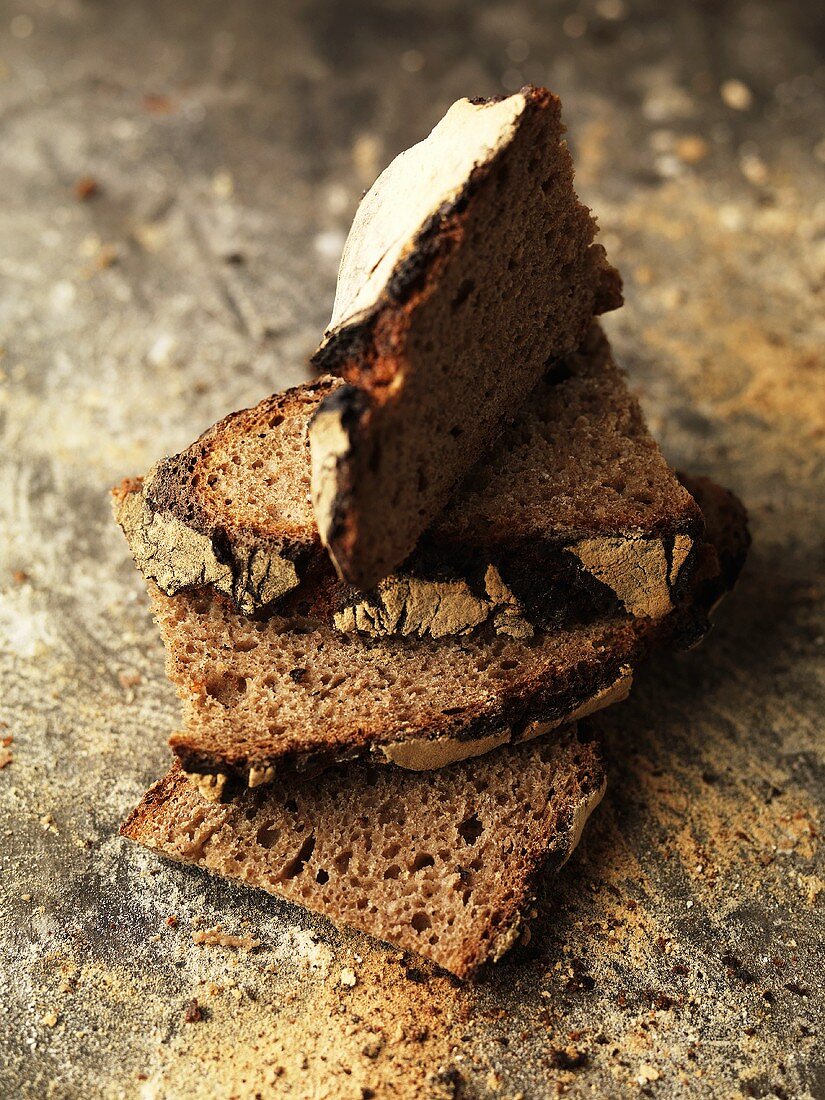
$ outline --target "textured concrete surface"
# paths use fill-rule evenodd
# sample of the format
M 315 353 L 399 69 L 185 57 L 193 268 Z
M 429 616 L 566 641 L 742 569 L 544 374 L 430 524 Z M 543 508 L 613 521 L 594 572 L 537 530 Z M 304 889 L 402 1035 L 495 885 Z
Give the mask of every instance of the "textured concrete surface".
M 823 1097 L 822 738 L 823 262 L 825 258 L 822 15 L 820 4 L 586 2 L 289 4 L 8 0 L 0 4 L 0 344 L 0 828 L 3 840 L 0 885 L 0 1094 L 19 1097 L 480 1096 Z M 751 509 L 755 547 L 740 587 L 702 649 L 648 668 L 629 702 L 600 718 L 612 784 L 577 856 L 545 892 L 532 941 L 478 988 L 463 988 L 410 959 L 273 901 L 154 860 L 117 839 L 118 822 L 165 766 L 177 710 L 138 577 L 109 518 L 108 486 L 185 444 L 220 415 L 299 379 L 329 312 L 339 251 L 358 196 L 392 154 L 424 134 L 456 96 L 511 90 L 530 79 L 562 93 L 583 196 L 597 208 L 609 252 L 626 277 L 627 307 L 609 322 L 616 347 L 672 460 L 735 487 Z M 260 947 L 197 945 L 191 933 L 220 925 Z M 355 987 L 340 985 L 342 967 L 356 972 Z

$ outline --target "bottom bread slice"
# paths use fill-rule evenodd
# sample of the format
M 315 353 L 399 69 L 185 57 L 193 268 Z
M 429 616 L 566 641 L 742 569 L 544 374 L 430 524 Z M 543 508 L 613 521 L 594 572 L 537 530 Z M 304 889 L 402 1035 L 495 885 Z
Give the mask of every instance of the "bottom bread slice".
M 597 745 L 579 743 L 571 729 L 554 742 L 541 741 L 497 752 L 434 772 L 413 773 L 356 763 L 321 776 L 312 784 L 279 781 L 225 803 L 206 802 L 177 765 L 147 792 L 121 828 L 122 835 L 168 857 L 259 888 L 393 944 L 417 952 L 463 979 L 471 977 L 487 962 L 496 962 L 522 935 L 540 872 L 560 869 L 576 847 L 588 817 L 604 795 L 605 774 Z

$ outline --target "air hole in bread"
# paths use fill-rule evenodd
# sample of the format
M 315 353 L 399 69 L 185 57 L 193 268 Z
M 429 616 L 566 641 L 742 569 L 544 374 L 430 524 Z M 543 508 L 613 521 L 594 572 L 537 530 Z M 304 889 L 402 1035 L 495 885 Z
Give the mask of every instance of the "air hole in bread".
M 427 867 L 434 866 L 435 861 L 432 855 L 425 853 L 419 853 L 415 858 L 411 870 L 412 873 L 416 873 Z
M 352 856 L 352 850 L 346 850 L 335 857 L 334 862 L 335 869 L 342 875 L 347 872 Z
M 315 848 L 316 838 L 314 834 L 310 834 L 304 840 L 298 852 L 295 857 L 286 863 L 281 873 L 281 878 L 286 879 L 291 879 L 296 877 L 302 873 Z
M 258 830 L 256 834 L 256 843 L 260 846 L 266 849 L 270 849 L 276 845 L 280 833 L 278 829 L 268 825 L 263 825 Z
M 385 869 L 383 876 L 384 880 L 395 880 L 399 878 L 401 873 L 401 869 L 399 865 L 395 864 L 392 864 Z
M 321 868 L 316 873 L 315 879 L 318 884 L 322 885 L 326 884 L 329 880 L 329 874 L 325 869 Z
M 231 706 L 237 698 L 245 692 L 247 687 L 246 677 L 237 677 L 230 674 L 217 674 L 207 677 L 205 685 L 206 694 L 214 699 L 225 707 Z
M 458 832 L 467 844 L 472 845 L 478 840 L 484 830 L 484 827 L 476 814 L 464 820 L 458 827 Z
M 421 910 L 413 915 L 410 923 L 415 931 L 420 932 L 426 931 L 432 927 L 432 922 L 430 916 Z

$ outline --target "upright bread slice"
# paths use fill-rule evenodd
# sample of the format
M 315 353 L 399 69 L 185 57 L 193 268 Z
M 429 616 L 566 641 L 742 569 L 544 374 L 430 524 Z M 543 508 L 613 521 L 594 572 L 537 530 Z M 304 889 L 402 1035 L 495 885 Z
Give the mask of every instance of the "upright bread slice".
M 434 768 L 546 732 L 627 695 L 633 669 L 658 643 L 692 644 L 706 628 L 706 612 L 734 580 L 738 565 L 721 564 L 715 546 L 724 547 L 728 529 L 741 531 L 746 524 L 733 499 L 724 498 L 716 510 L 713 543 L 702 543 L 690 593 L 673 613 L 660 620 L 610 615 L 589 624 L 563 629 L 537 630 L 527 639 L 496 634 L 491 623 L 465 638 L 424 639 L 390 638 L 355 640 L 312 618 L 277 614 L 262 622 L 238 615 L 226 600 L 205 592 L 168 597 L 150 583 L 154 614 L 167 649 L 167 672 L 184 703 L 183 729 L 170 742 L 187 773 L 205 773 L 217 794 L 230 776 L 255 787 L 286 771 L 313 772 L 362 755 L 415 770 Z M 707 485 L 701 489 L 713 498 L 724 491 Z
M 168 595 L 209 583 L 248 615 L 277 605 L 283 612 L 313 615 L 346 632 L 439 637 L 467 633 L 489 621 L 502 633 L 529 635 L 531 627 L 586 622 L 613 611 L 657 618 L 667 613 L 688 575 L 703 523 L 699 509 L 668 466 L 652 436 L 600 329 L 594 325 L 582 349 L 556 365 L 538 385 L 518 419 L 473 471 L 403 568 L 364 594 L 336 579 L 320 542 L 310 506 L 307 423 L 321 400 L 340 389 L 341 381 L 327 379 L 280 394 L 222 420 L 183 453 L 161 461 L 145 479 L 125 482 L 115 493 L 115 510 L 139 567 Z
M 260 888 L 405 949 L 416 951 L 461 978 L 471 978 L 486 961 L 496 962 L 521 936 L 541 871 L 559 869 L 575 849 L 588 816 L 601 799 L 606 782 L 597 746 L 578 743 L 570 732 L 557 743 L 538 743 L 437 772 L 413 774 L 354 765 L 311 784 L 275 784 L 263 791 L 246 792 L 228 804 L 206 803 L 177 767 L 150 789 L 122 827 L 121 834 L 166 856 Z
M 594 315 L 621 305 L 620 279 L 594 241 L 596 222 L 574 194 L 572 161 L 563 137 L 559 100 L 546 89 L 528 87 L 506 98 L 457 101 L 425 140 L 395 158 L 360 203 L 344 250 L 331 322 L 313 361 L 322 370 L 343 377 L 348 384 L 323 400 L 310 427 L 313 504 L 320 534 L 342 577 L 363 590 L 372 587 L 402 564 L 470 467 L 489 451 L 551 362 L 577 350 Z

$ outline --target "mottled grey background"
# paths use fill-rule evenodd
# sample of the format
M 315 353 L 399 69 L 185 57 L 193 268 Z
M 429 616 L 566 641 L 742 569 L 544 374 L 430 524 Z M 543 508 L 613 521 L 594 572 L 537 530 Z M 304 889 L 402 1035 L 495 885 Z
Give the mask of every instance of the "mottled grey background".
M 591 2 L 250 3 L 5 0 L 0 5 L 0 737 L 14 739 L 0 750 L 1 905 L 0 1094 L 20 1097 L 479 1096 L 823 1097 L 822 732 L 823 271 L 825 264 L 824 12 L 820 3 L 595 0 Z M 109 515 L 108 486 L 184 445 L 223 413 L 300 379 L 330 310 L 338 257 L 357 199 L 391 156 L 423 135 L 457 96 L 510 91 L 531 80 L 561 93 L 582 196 L 597 209 L 609 254 L 625 275 L 627 304 L 608 329 L 670 459 L 733 486 L 750 507 L 755 547 L 740 587 L 700 651 L 655 663 L 640 679 L 632 701 L 601 718 L 612 787 L 577 856 L 546 891 L 532 941 L 479 987 L 466 989 L 359 936 L 342 934 L 294 909 L 155 860 L 117 839 L 118 822 L 165 767 L 177 709 L 138 577 Z M 193 945 L 193 922 L 260 939 L 256 951 Z M 338 984 L 343 965 L 359 975 L 353 990 Z M 196 997 L 204 1018 L 187 1023 L 183 1012 Z

